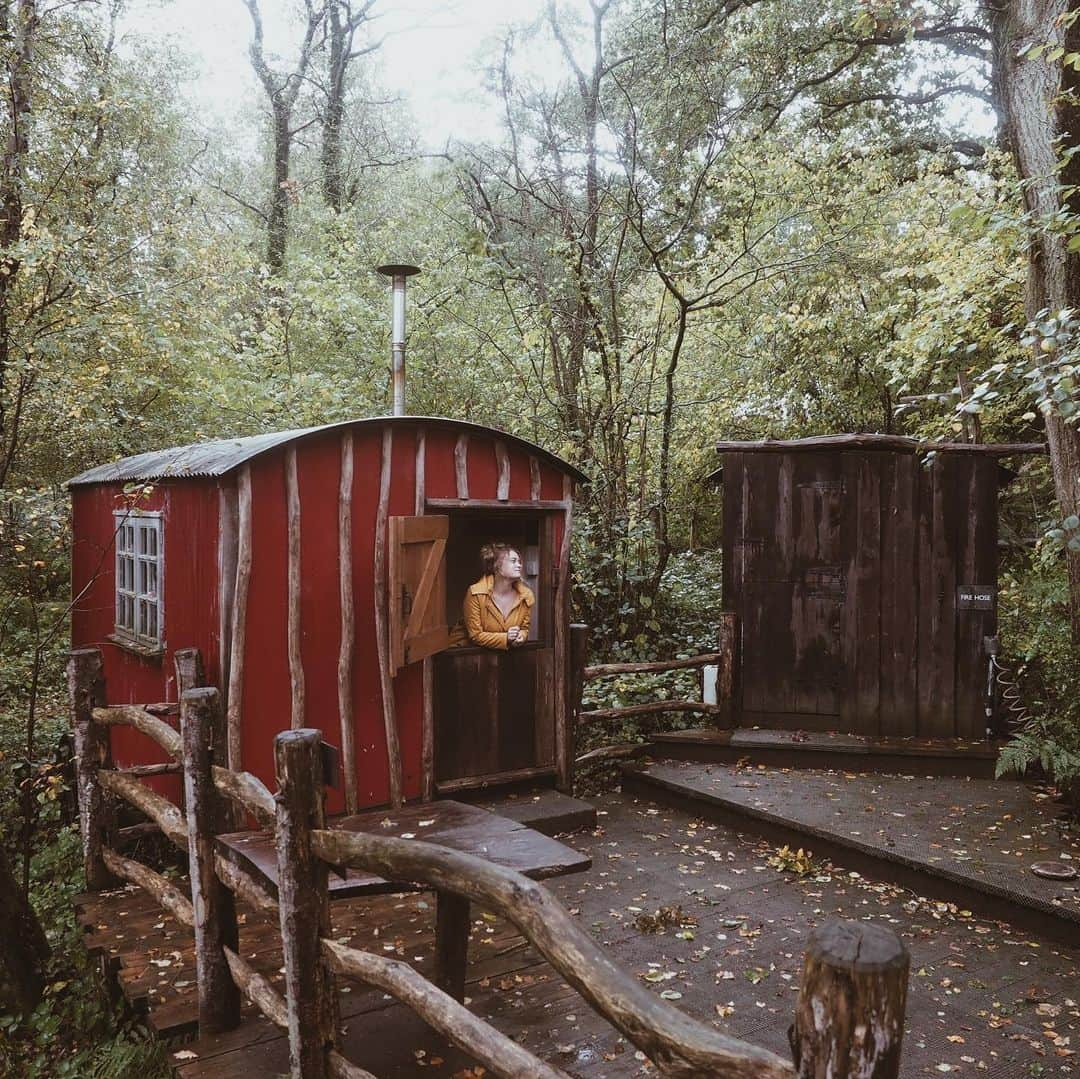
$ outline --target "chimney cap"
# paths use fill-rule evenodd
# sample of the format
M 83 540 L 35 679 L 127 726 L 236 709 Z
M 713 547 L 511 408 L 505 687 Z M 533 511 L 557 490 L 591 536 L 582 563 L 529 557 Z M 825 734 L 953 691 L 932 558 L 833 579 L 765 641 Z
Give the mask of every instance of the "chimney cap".
M 388 263 L 376 267 L 376 271 L 387 276 L 411 276 L 421 272 L 421 267 L 407 263 Z

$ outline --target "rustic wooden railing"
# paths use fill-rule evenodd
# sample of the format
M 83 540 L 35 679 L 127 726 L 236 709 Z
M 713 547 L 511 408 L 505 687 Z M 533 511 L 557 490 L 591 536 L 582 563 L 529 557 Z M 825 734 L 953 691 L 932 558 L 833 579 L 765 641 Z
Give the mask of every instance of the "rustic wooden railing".
M 571 626 L 572 712 L 575 728 L 578 724 L 658 715 L 671 712 L 691 712 L 706 716 L 717 727 L 731 726 L 734 691 L 736 632 L 735 613 L 722 612 L 718 628 L 717 651 L 683 659 L 639 662 L 586 665 L 588 646 L 588 626 L 578 625 Z M 717 666 L 716 703 L 706 703 L 703 699 L 665 699 L 624 706 L 582 710 L 581 698 L 585 684 L 606 677 L 634 674 L 655 674 L 703 668 Z M 641 751 L 641 744 L 624 742 L 595 748 L 577 757 L 577 764 L 630 756 Z
M 543 885 L 483 859 L 421 841 L 327 829 L 319 730 L 286 731 L 275 738 L 276 797 L 252 774 L 226 770 L 227 734 L 218 690 L 190 684 L 201 679 L 201 667 L 191 649 L 177 660 L 180 732 L 144 706 L 106 707 L 100 652 L 82 649 L 69 657 L 69 677 L 76 735 L 80 814 L 88 888 L 101 889 L 122 880 L 144 889 L 194 932 L 201 1035 L 231 1029 L 239 1023 L 241 993 L 274 1023 L 288 1031 L 291 1075 L 299 1079 L 371 1079 L 338 1051 L 335 975 L 355 978 L 394 996 L 492 1073 L 506 1079 L 566 1077 L 466 1009 L 463 1000 L 470 901 L 507 918 L 589 1004 L 649 1057 L 664 1075 L 740 1079 L 819 1075 L 892 1079 L 898 1072 L 908 965 L 908 954 L 892 932 L 862 923 L 833 923 L 811 937 L 792 1037 L 796 1064 L 696 1021 L 654 994 L 611 960 Z M 328 870 L 352 867 L 436 890 L 436 983 L 401 962 L 329 940 Z M 190 859 L 190 897 L 161 874 L 115 850 L 115 804 L 122 799 L 143 812 Z M 183 766 L 185 811 L 142 784 L 147 773 L 111 767 L 109 729 L 118 724 L 139 730 Z M 274 831 L 277 856 L 277 897 L 256 876 L 216 855 L 214 837 L 231 826 L 229 802 Z M 279 912 L 285 961 L 284 996 L 239 953 L 235 896 L 258 909 Z

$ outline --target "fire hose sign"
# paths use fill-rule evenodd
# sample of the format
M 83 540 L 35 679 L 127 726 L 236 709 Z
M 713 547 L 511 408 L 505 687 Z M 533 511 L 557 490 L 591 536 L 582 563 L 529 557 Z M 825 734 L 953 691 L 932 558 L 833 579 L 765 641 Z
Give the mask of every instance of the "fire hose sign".
M 995 609 L 996 599 L 996 586 L 990 585 L 958 585 L 956 604 L 958 610 L 991 611 Z

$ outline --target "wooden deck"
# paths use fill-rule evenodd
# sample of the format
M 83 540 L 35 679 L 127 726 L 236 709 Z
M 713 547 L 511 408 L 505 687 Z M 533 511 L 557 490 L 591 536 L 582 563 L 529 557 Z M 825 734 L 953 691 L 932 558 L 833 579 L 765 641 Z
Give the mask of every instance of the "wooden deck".
M 1076 988 L 1080 981 L 1080 947 L 1058 945 L 1039 933 L 1024 933 L 952 906 L 818 860 L 817 871 L 799 879 L 768 864 L 773 845 L 625 792 L 600 798 L 598 830 L 573 836 L 570 843 L 593 860 L 592 871 L 551 881 L 549 888 L 621 965 L 659 992 L 679 993 L 678 1008 L 774 1052 L 785 1052 L 805 943 L 813 927 L 833 917 L 861 918 L 889 926 L 901 936 L 913 956 L 901 1079 L 941 1076 L 945 1063 L 953 1073 L 1003 1079 L 1040 1073 L 1046 1079 L 1077 1075 L 1080 1022 Z M 130 890 L 82 898 L 78 904 L 89 947 L 114 967 L 124 994 L 141 1008 L 150 1027 L 169 1038 L 170 1059 L 180 1079 L 255 1079 L 288 1071 L 285 1035 L 247 1009 L 240 1029 L 217 1037 L 195 1038 L 195 990 L 191 936 L 143 894 Z M 505 924 L 475 913 L 467 987 L 470 1008 L 537 1054 L 582 1079 L 618 1079 L 657 1074 Z M 341 982 L 342 1049 L 350 1059 L 383 1079 L 449 1079 L 471 1065 L 402 1006 L 355 983 Z M 432 971 L 434 902 L 429 894 L 348 899 L 332 904 L 333 935 Z M 282 963 L 275 920 L 242 909 L 241 952 L 279 984 Z M 672 915 L 657 931 L 641 923 L 660 909 Z
M 289 1069 L 286 1034 L 245 1005 L 242 1027 L 226 1034 L 189 1041 L 197 1032 L 197 1002 L 192 934 L 166 914 L 152 898 L 133 888 L 79 897 L 78 916 L 87 933 L 86 946 L 114 973 L 121 991 L 159 1037 L 176 1044 L 172 1059 L 177 1077 L 199 1079 L 278 1074 Z M 534 1051 L 551 1058 L 559 1056 L 557 1016 L 575 1016 L 575 1045 L 584 1029 L 590 1034 L 582 1062 L 634 1053 L 616 1033 L 595 1015 L 506 922 L 479 912 L 474 919 L 466 993 L 471 1009 L 513 1034 Z M 448 1075 L 476 1064 L 433 1033 L 410 1011 L 381 993 L 338 979 L 343 1053 L 381 1077 L 414 1075 L 437 1060 L 446 1066 L 438 1073 Z M 422 892 L 341 900 L 332 904 L 333 938 L 360 948 L 403 959 L 431 978 L 434 966 L 434 897 Z M 273 917 L 241 906 L 241 953 L 280 989 L 284 981 L 278 925 Z M 564 1065 L 577 1054 L 562 1055 Z

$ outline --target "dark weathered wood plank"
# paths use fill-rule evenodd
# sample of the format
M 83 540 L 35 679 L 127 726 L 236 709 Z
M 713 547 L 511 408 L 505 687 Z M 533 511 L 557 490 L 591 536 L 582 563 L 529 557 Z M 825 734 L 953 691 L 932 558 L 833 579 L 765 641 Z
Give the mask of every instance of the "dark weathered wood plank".
M 919 633 L 920 699 L 919 736 L 949 739 L 955 736 L 955 608 L 957 527 L 959 510 L 956 488 L 956 460 L 944 454 L 935 460 L 924 475 L 923 500 L 920 512 L 925 521 L 923 537 L 930 539 L 926 547 L 920 546 L 920 616 Z
M 456 1001 L 462 1002 L 464 998 L 470 925 L 470 901 L 448 891 L 438 890 L 436 910 L 436 954 L 435 985 Z
M 914 456 L 891 455 L 883 473 L 882 500 L 885 511 L 883 519 L 881 579 L 881 696 L 880 733 L 884 736 L 908 737 L 917 734 L 918 692 L 918 598 L 919 592 L 917 515 L 920 464 Z
M 997 501 L 996 462 L 985 457 L 969 457 L 957 461 L 957 497 L 962 500 L 957 523 L 957 585 L 995 585 L 997 580 Z M 985 737 L 988 723 L 984 701 L 987 664 L 982 638 L 996 634 L 996 612 L 956 608 L 956 737 L 974 740 Z
M 856 733 L 872 736 L 879 734 L 881 654 L 880 650 L 881 620 L 881 468 L 885 459 L 879 455 L 858 454 L 858 485 L 854 495 L 857 501 L 857 548 L 853 575 L 856 579 L 857 602 L 854 625 L 849 627 L 849 632 L 854 632 L 856 644 L 856 669 L 854 682 L 856 698 Z

